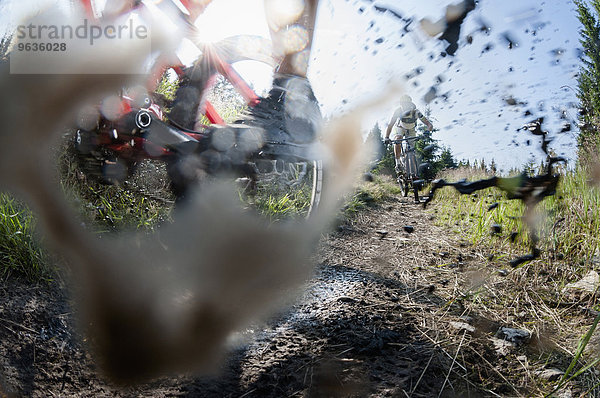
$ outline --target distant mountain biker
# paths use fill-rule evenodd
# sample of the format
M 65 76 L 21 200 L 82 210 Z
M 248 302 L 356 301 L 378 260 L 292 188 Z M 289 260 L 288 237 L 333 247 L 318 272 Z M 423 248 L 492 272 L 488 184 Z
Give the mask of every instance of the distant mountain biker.
M 422 112 L 417 109 L 410 96 L 404 94 L 400 99 L 400 105 L 395 111 L 388 125 L 385 136 L 385 142 L 390 144 L 390 134 L 394 132 L 393 139 L 396 140 L 416 136 L 415 129 L 417 125 L 417 119 L 424 123 L 429 131 L 433 131 L 433 126 L 429 120 L 424 116 Z M 402 144 L 394 144 L 395 166 L 395 172 L 399 175 L 405 171 L 405 167 L 403 157 Z

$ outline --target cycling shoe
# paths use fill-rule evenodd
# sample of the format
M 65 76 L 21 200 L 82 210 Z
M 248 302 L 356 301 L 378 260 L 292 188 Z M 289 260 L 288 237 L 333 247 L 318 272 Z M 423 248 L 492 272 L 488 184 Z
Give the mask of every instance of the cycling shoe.
M 322 124 L 322 116 L 315 96 L 308 79 L 292 75 L 280 75 L 275 76 L 272 88 L 267 96 L 261 99 L 257 105 L 248 109 L 246 113 L 237 123 L 262 129 L 264 145 L 260 152 L 264 155 L 278 157 L 289 155 L 295 157 L 309 157 L 307 147 L 315 141 Z

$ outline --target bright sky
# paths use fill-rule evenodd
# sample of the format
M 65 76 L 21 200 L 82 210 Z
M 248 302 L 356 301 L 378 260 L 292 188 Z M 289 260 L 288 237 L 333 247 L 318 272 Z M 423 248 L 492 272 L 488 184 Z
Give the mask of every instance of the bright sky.
M 455 57 L 440 57 L 446 43 L 428 37 L 419 29 L 417 21 L 425 17 L 434 21 L 444 15 L 446 6 L 459 2 L 446 0 L 408 1 L 321 0 L 309 77 L 325 114 L 333 115 L 359 107 L 364 100 L 382 94 L 393 82 L 402 84 L 422 111 L 426 106 L 423 98 L 439 77 L 444 81 L 436 86 L 438 94 L 447 94 L 447 101 L 438 98 L 429 104 L 434 125 L 441 130 L 433 136 L 452 149 L 457 158 L 496 160 L 504 168 L 521 165 L 530 160 L 537 162 L 543 159 L 538 140 L 517 128 L 538 117 L 545 117 L 544 127 L 556 138 L 551 146 L 558 152 L 573 159 L 575 152 L 575 133 L 559 133 L 562 121 L 559 117 L 564 110 L 571 120 L 576 119 L 575 74 L 578 69 L 577 53 L 579 24 L 572 1 L 568 0 L 539 2 L 534 0 L 482 1 L 467 18 L 462 28 L 460 46 Z M 203 17 L 207 41 L 242 33 L 268 36 L 261 0 L 215 0 Z M 270 68 L 247 64 L 237 66 L 259 91 L 268 88 L 270 81 Z M 377 121 L 383 130 L 393 110 L 392 106 L 365 116 L 364 127 L 368 131 Z M 376 11 L 372 4 L 389 7 L 403 16 L 414 20 L 407 34 L 403 33 L 404 23 L 390 14 Z M 405 76 L 420 67 L 422 73 L 408 80 Z M 509 50 L 505 34 L 518 44 Z M 510 97 L 516 99 L 518 105 L 510 106 L 504 100 Z M 470 33 L 474 39 L 469 46 L 465 38 Z M 479 31 L 484 25 L 490 29 L 486 32 Z
M 579 23 L 571 0 L 536 1 L 532 0 L 480 0 L 476 9 L 470 13 L 462 27 L 460 45 L 455 57 L 440 57 L 446 43 L 427 37 L 418 26 L 418 21 L 426 16 L 434 21 L 444 15 L 446 6 L 460 0 L 425 0 L 418 2 L 406 0 L 321 0 L 309 76 L 325 115 L 331 116 L 357 108 L 367 99 L 380 95 L 388 90 L 392 83 L 401 83 L 420 109 L 425 110 L 424 95 L 440 79 L 436 92 L 447 95 L 447 100 L 438 98 L 429 104 L 434 125 L 441 130 L 433 136 L 453 150 L 456 158 L 495 160 L 504 168 L 523 165 L 527 160 L 541 161 L 543 157 L 536 139 L 517 129 L 525 123 L 539 117 L 545 117 L 544 127 L 556 138 L 551 145 L 558 153 L 575 158 L 575 133 L 559 134 L 562 110 L 572 119 L 576 119 L 575 76 L 578 69 L 577 51 Z M 197 23 L 204 41 L 215 41 L 238 34 L 269 36 L 261 0 L 214 0 Z M 271 80 L 271 67 L 246 60 L 234 66 L 261 93 L 269 88 Z M 377 121 L 383 130 L 394 108 L 394 104 L 365 116 L 363 126 L 367 132 Z M 406 18 L 413 18 L 408 34 L 404 32 L 405 23 L 388 13 L 377 12 L 373 5 L 389 7 Z M 510 36 L 518 45 L 510 49 L 504 35 Z M 510 106 L 503 100 L 513 96 L 519 105 Z M 409 79 L 405 78 L 418 68 L 421 73 Z M 466 35 L 472 35 L 472 44 L 466 44 Z M 490 28 L 485 33 L 479 29 L 484 25 Z M 0 4 L 0 14 L 7 10 Z

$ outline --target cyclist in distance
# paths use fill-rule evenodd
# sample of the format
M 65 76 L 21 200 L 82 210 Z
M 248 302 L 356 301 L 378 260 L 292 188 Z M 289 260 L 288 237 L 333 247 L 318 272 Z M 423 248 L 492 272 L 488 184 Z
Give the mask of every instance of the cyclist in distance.
M 407 95 L 403 95 L 400 99 L 400 105 L 395 111 L 387 127 L 385 138 L 386 145 L 390 143 L 390 136 L 393 131 L 394 135 L 392 139 L 397 140 L 416 136 L 417 119 L 426 125 L 428 131 L 433 131 L 433 124 L 428 120 L 412 101 L 411 97 Z M 399 175 L 405 171 L 405 167 L 403 157 L 402 145 L 398 143 L 394 144 L 395 166 L 395 172 Z M 410 144 L 414 146 L 415 143 Z

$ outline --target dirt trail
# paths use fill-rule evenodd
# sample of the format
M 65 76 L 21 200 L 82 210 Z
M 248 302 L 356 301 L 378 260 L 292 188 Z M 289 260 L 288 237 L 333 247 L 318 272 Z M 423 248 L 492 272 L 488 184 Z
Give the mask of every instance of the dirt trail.
M 241 333 L 233 338 L 230 354 L 215 375 L 208 377 L 179 376 L 160 380 L 140 387 L 122 390 L 110 386 L 98 376 L 83 344 L 72 330 L 73 318 L 66 296 L 58 288 L 33 287 L 10 280 L 0 286 L 0 358 L 3 377 L 0 386 L 8 395 L 45 397 L 114 396 L 269 397 L 300 396 L 407 396 L 411 397 L 521 395 L 527 393 L 504 383 L 501 368 L 513 365 L 497 355 L 488 339 L 500 325 L 472 315 L 462 318 L 462 306 L 447 298 L 456 296 L 462 274 L 469 264 L 479 261 L 479 254 L 433 224 L 432 215 L 423 211 L 421 207 L 401 198 L 362 213 L 324 239 L 316 256 L 317 272 L 300 298 L 290 308 L 267 323 Z

